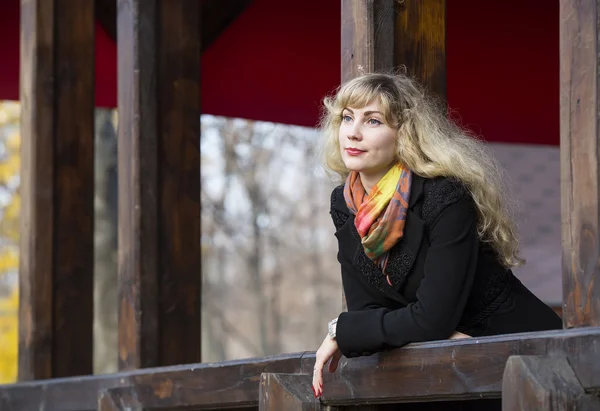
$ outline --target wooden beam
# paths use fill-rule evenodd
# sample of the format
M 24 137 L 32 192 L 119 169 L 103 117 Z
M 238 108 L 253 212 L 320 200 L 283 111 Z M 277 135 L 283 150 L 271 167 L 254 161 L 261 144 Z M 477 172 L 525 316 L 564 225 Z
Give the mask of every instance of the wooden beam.
M 156 0 L 121 0 L 118 17 L 119 42 L 118 47 L 118 111 L 119 115 L 118 140 L 118 201 L 118 241 L 119 245 L 118 264 L 119 277 L 118 288 L 118 325 L 119 369 L 131 369 L 159 365 L 158 280 L 158 250 L 159 246 L 158 229 L 159 186 L 158 179 L 158 125 L 156 121 L 158 114 L 156 80 L 157 75 L 156 4 Z
M 18 375 L 21 381 L 92 373 L 93 276 L 94 106 L 94 13 L 92 0 L 82 0 L 72 4 L 65 0 L 27 1 L 21 1 L 21 57 L 20 100 L 22 105 L 21 226 L 20 252 L 19 357 Z
M 314 355 L 300 353 L 279 356 L 231 361 L 215 364 L 198 364 L 174 366 L 165 368 L 149 368 L 111 374 L 77 377 L 55 380 L 45 380 L 13 385 L 0 385 L 0 410 L 5 411 L 17 411 L 42 409 L 68 411 L 90 411 L 98 409 L 98 398 L 104 397 L 106 402 L 127 400 L 133 397 L 147 408 L 174 409 L 189 409 L 200 403 L 207 409 L 257 407 L 260 375 L 264 372 L 299 373 L 311 369 L 314 363 Z
M 252 0 L 200 0 L 200 8 L 201 28 L 200 33 L 201 53 L 210 47 L 229 26 L 234 21 L 241 15 L 252 2 Z M 102 27 L 113 41 L 117 42 L 117 2 L 120 0 L 95 0 L 96 8 L 96 17 Z
M 586 392 L 600 392 L 600 327 L 587 327 L 576 329 L 441 341 L 409 345 L 403 348 L 370 356 L 342 360 L 335 374 L 325 373 L 323 405 L 338 406 L 369 404 L 471 400 L 501 397 L 502 381 L 506 361 L 513 355 L 561 356 L 567 359 L 580 384 Z M 21 384 L 0 386 L 0 404 L 5 411 L 33 409 L 94 410 L 97 405 L 97 396 L 103 390 L 110 390 L 113 398 L 134 398 L 146 408 L 171 409 L 209 409 L 255 407 L 259 404 L 259 380 L 262 373 L 311 374 L 315 359 L 314 353 L 300 353 L 282 356 L 233 361 L 217 364 L 198 364 L 123 372 L 118 374 L 39 381 Z
M 563 357 L 527 356 L 513 356 L 508 359 L 504 373 L 503 382 L 502 409 L 508 411 L 527 411 L 531 410 L 548 411 L 559 411 L 571 409 L 600 410 L 600 400 L 594 396 L 587 394 L 579 382 L 567 359 Z M 586 408 L 579 407 L 582 404 L 586 404 Z
M 393 68 L 394 60 L 394 30 L 395 0 L 340 0 L 342 4 L 341 11 L 342 15 L 341 20 L 342 27 L 341 42 L 341 81 L 345 82 L 358 75 L 378 71 L 388 71 Z
M 119 0 L 94 0 L 95 4 L 95 12 L 96 20 L 104 30 L 110 39 L 116 43 L 117 39 L 117 4 Z
M 600 215 L 600 166 L 599 91 L 599 68 L 598 55 L 600 51 L 599 42 L 600 0 L 560 0 L 560 78 L 561 98 L 560 102 L 561 138 L 562 245 L 563 273 L 563 320 L 565 328 L 600 325 L 600 235 L 599 231 Z
M 406 67 L 408 74 L 415 77 L 429 90 L 445 100 L 446 96 L 446 0 L 405 0 L 397 3 L 395 42 L 394 47 L 394 63 L 396 67 Z
M 246 9 L 252 2 L 252 0 L 203 0 L 201 3 L 201 39 L 202 51 L 207 50 L 219 37 Z
M 502 390 L 502 379 L 506 362 L 511 355 L 562 355 L 567 358 L 584 389 L 589 390 L 600 389 L 600 348 L 598 341 L 600 337 L 600 327 L 518 334 L 479 338 L 468 338 L 460 341 L 450 340 L 410 345 L 404 348 L 366 357 L 342 360 L 338 371 L 335 375 L 324 373 L 324 393 L 321 399 L 322 404 L 334 406 L 385 403 L 421 402 L 444 400 L 472 400 L 490 398 L 500 398 Z
M 300 374 L 264 373 L 261 377 L 259 388 L 259 411 L 277 411 L 281 410 L 292 411 L 319 411 L 321 408 L 319 400 L 315 398 L 312 389 L 312 374 Z
M 199 88 L 200 57 L 198 7 L 198 0 L 143 1 L 139 0 L 120 0 L 118 21 L 119 89 L 119 360 L 121 370 L 199 362 L 201 350 L 200 330 L 201 290 L 200 246 L 200 127 Z
M 159 39 L 158 73 L 159 131 L 160 141 L 158 154 L 160 174 L 159 257 L 160 281 L 160 365 L 176 365 L 201 361 L 201 276 L 200 239 L 201 235 L 200 176 L 200 83 L 199 2 L 195 0 L 160 1 L 159 23 L 161 27 L 161 35 Z
M 444 99 L 446 95 L 446 43 L 445 39 L 446 19 L 446 0 L 405 0 L 400 2 L 393 0 L 358 0 L 350 2 L 342 0 L 341 72 L 342 70 L 342 83 L 359 74 L 379 71 L 390 72 L 403 66 L 409 75 L 414 76 L 430 90 Z

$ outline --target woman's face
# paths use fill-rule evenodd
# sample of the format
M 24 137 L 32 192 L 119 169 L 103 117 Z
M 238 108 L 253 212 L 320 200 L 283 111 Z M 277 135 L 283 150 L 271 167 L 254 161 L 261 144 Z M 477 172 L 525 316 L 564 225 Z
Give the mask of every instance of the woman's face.
M 339 143 L 342 159 L 345 165 L 349 170 L 359 172 L 363 181 L 365 177 L 375 183 L 381 179 L 396 161 L 396 146 L 397 130 L 386 122 L 377 100 L 364 107 L 360 108 L 346 107 L 342 113 L 342 120 L 339 131 Z

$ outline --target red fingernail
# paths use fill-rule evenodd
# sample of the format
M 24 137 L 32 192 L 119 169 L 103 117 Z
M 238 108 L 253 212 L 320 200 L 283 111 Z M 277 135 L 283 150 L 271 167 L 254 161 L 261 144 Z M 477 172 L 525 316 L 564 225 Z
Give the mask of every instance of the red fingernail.
M 313 385 L 312 390 L 313 388 L 314 397 L 317 398 L 317 393 Z

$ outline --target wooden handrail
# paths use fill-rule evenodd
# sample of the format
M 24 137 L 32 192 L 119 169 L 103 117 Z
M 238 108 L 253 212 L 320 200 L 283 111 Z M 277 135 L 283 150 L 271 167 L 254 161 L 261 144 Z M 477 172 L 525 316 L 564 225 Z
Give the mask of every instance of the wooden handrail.
M 70 411 L 88 411 L 97 409 L 97 397 L 103 392 L 113 389 L 131 390 L 149 409 L 160 407 L 172 409 L 192 405 L 231 407 L 257 406 L 258 402 L 258 386 L 261 373 L 268 372 L 301 373 L 311 368 L 314 361 L 314 355 L 305 353 L 213 363 L 191 364 L 177 366 L 150 368 L 111 374 L 41 380 L 0 386 L 0 410 L 5 411 L 51 410 Z
M 508 358 L 515 355 L 533 355 L 566 358 L 585 391 L 594 392 L 600 389 L 600 327 L 589 327 L 580 329 L 506 335 L 491 337 L 412 344 L 403 348 L 370 356 L 342 360 L 338 371 L 333 374 L 325 373 L 325 387 L 321 404 L 336 406 L 383 403 L 420 402 L 490 398 L 499 398 L 502 393 L 503 372 Z M 197 364 L 145 369 L 115 374 L 47 380 L 0 386 L 1 410 L 95 410 L 99 397 L 125 405 L 132 398 L 145 409 L 182 409 L 193 406 L 197 409 L 213 409 L 217 407 L 257 407 L 259 403 L 259 381 L 271 375 L 297 374 L 303 388 L 314 364 L 314 353 L 307 352 L 282 356 L 251 359 L 211 364 Z M 308 386 L 303 389 L 302 402 L 312 395 Z M 288 381 L 287 377 L 276 382 Z

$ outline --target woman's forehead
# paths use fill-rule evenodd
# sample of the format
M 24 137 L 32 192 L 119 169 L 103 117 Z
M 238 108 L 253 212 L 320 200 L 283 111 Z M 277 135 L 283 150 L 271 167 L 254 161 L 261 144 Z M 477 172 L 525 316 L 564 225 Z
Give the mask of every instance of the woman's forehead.
M 354 112 L 356 111 L 361 112 L 374 111 L 378 111 L 383 112 L 382 108 L 383 108 L 378 98 L 366 104 L 358 105 L 348 104 L 345 108 Z

